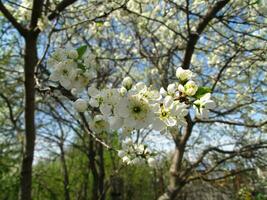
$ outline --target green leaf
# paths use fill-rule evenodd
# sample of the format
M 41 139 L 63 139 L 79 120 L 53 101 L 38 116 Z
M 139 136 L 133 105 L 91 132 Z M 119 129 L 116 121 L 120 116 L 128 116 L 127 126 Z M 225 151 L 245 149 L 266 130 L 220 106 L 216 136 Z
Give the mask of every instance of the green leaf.
M 103 26 L 104 22 L 105 21 L 98 21 L 94 23 L 97 25 L 95 26 L 99 27 Z
M 86 69 L 86 67 L 82 64 L 79 63 L 78 66 L 78 68 L 83 70 L 84 72 Z
M 194 97 L 199 99 L 200 98 L 206 94 L 211 92 L 211 88 L 207 87 L 199 87 L 195 95 L 194 96 Z
M 82 46 L 78 48 L 77 47 L 78 56 L 79 54 L 78 59 L 82 58 L 82 57 L 86 51 L 87 50 L 87 46 L 85 45 L 83 46 Z

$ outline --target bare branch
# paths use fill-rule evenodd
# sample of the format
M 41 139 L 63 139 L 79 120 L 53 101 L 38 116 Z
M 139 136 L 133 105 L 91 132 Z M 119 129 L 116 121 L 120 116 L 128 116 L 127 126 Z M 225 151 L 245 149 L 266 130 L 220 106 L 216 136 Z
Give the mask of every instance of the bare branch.
M 59 15 L 59 13 L 65 9 L 67 7 L 72 4 L 76 2 L 78 0 L 63 0 L 63 1 L 59 3 L 56 7 L 55 11 L 52 12 L 48 17 L 49 20 L 52 20 Z
M 3 14 L 8 20 L 18 31 L 21 35 L 25 37 L 27 33 L 27 29 L 20 24 L 6 8 L 2 2 L 1 0 L 0 1 L 0 10 Z
M 220 0 L 222 1 L 218 1 L 213 7 L 209 9 L 207 13 L 202 19 L 198 25 L 195 32 L 191 32 L 191 33 L 189 36 L 189 40 L 187 44 L 186 50 L 183 61 L 182 66 L 183 69 L 189 69 L 190 64 L 192 56 L 194 52 L 195 46 L 200 36 L 206 27 L 213 18 L 217 16 L 216 15 L 230 0 Z

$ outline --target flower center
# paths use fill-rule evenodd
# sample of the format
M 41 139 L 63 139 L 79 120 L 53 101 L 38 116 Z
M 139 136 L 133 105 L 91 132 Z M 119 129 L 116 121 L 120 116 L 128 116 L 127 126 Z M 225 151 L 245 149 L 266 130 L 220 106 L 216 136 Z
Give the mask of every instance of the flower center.
M 62 71 L 64 76 L 65 74 L 67 76 L 69 72 L 67 72 L 69 71 L 65 69 Z
M 165 111 L 164 111 L 161 113 L 162 117 L 166 117 L 167 116 L 167 112 Z
M 134 108 L 133 106 L 133 111 L 136 113 L 140 113 L 141 112 L 141 108 L 137 106 L 135 106 Z

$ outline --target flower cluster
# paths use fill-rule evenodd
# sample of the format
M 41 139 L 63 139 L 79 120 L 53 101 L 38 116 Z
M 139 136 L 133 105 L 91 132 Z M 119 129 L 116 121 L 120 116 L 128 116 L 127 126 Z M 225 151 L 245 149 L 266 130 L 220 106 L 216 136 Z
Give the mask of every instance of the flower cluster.
M 209 113 L 209 110 L 214 108 L 215 107 L 215 103 L 210 99 L 211 95 L 210 93 L 210 89 L 205 87 L 198 87 L 198 85 L 191 79 L 195 76 L 194 75 L 190 70 L 185 70 L 179 67 L 176 71 L 176 77 L 179 79 L 180 83 L 178 86 L 178 90 L 180 91 L 180 96 L 183 97 L 192 97 L 196 99 L 193 103 L 193 107 L 195 108 L 196 112 L 196 116 L 200 118 L 207 118 Z
M 48 61 L 48 65 L 51 67 L 51 71 L 50 80 L 58 82 L 65 88 L 71 90 L 76 93 L 77 92 L 82 91 L 89 82 L 95 75 L 96 71 L 96 66 L 90 66 L 89 63 L 88 56 L 89 52 L 87 50 L 86 45 L 77 49 L 70 48 L 66 49 L 59 48 L 52 54 Z
M 125 137 L 131 138 L 131 134 L 135 131 L 143 130 L 147 129 L 156 131 L 167 132 L 179 126 L 184 126 L 187 124 L 186 117 L 191 107 L 195 108 L 196 117 L 207 117 L 209 110 L 214 107 L 214 103 L 210 98 L 210 90 L 204 87 L 200 87 L 193 81 L 194 75 L 191 71 L 178 68 L 176 74 L 178 81 L 174 83 L 169 84 L 166 89 L 162 88 L 159 91 L 147 86 L 142 81 L 135 84 L 131 77 L 124 78 L 120 88 L 107 88 L 99 89 L 92 85 L 88 89 L 88 93 L 89 99 L 79 98 L 74 103 L 74 108 L 79 112 L 85 112 L 89 106 L 94 110 L 92 118 L 90 121 L 90 128 L 96 133 L 121 131 Z M 97 69 L 86 66 L 84 54 L 79 52 L 79 50 L 64 50 L 60 49 L 52 55 L 50 62 L 54 67 L 50 79 L 54 81 L 59 81 L 61 85 L 67 89 L 76 90 L 80 90 L 86 86 Z M 155 165 L 155 159 L 145 145 L 141 144 L 135 144 L 131 141 L 123 142 L 122 149 L 117 152 L 124 162 L 128 164 L 135 164 L 148 162 L 150 166 Z
M 120 150 L 118 151 L 118 155 L 122 160 L 122 161 L 128 165 L 135 165 L 142 164 L 147 162 L 150 167 L 156 167 L 156 160 L 153 155 L 153 153 L 149 150 L 147 146 L 142 144 L 134 144 L 131 139 L 129 139 L 122 142 L 122 150 Z

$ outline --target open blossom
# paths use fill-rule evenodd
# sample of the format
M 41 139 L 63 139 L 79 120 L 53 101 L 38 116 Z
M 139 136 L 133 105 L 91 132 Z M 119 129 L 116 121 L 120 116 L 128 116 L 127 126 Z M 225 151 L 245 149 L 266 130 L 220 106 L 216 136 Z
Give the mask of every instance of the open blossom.
M 172 95 L 176 92 L 177 88 L 176 84 L 172 83 L 174 84 L 169 84 L 167 88 L 168 94 Z
M 146 162 L 151 164 L 152 165 L 156 163 L 153 163 L 153 158 L 151 154 L 151 152 L 148 148 L 148 147 L 142 144 L 134 143 L 133 142 L 130 138 L 128 138 L 122 142 L 122 149 L 120 150 L 118 150 L 118 156 L 123 160 L 121 161 L 125 163 L 128 165 L 135 165 L 142 164 L 146 163 Z
M 71 81 L 72 79 L 75 75 L 75 70 L 73 70 L 73 66 L 71 66 L 75 63 L 72 63 L 68 60 L 66 60 L 66 61 L 58 63 L 55 67 L 54 71 L 52 72 L 50 76 L 50 80 L 54 81 L 58 81 L 63 87 L 67 89 L 71 89 Z
M 196 116 L 202 118 L 208 118 L 209 110 L 209 109 L 213 109 L 216 105 L 215 105 L 214 101 L 213 101 L 210 99 L 211 95 L 210 93 L 207 93 L 198 100 L 194 101 L 194 107 L 196 111 Z
M 78 50 L 70 48 L 65 50 L 60 48 L 53 53 L 51 57 L 48 61 L 48 65 L 50 66 L 51 70 L 50 80 L 57 82 L 58 82 L 65 88 L 69 90 L 73 89 L 74 88 L 79 92 L 83 90 L 94 76 L 95 74 L 95 69 L 91 67 L 88 67 L 84 66 L 84 60 L 81 58 L 79 58 Z
M 109 131 L 109 124 L 106 120 L 106 118 L 102 115 L 96 115 L 92 121 L 91 122 L 91 126 L 92 130 L 96 133 L 107 132 Z
M 176 77 L 183 82 L 189 80 L 193 77 L 193 73 L 189 70 L 186 70 L 180 67 L 178 69 L 177 67 L 176 73 Z
M 177 122 L 175 118 L 175 109 L 173 103 L 172 97 L 170 96 L 166 96 L 168 97 L 165 97 L 162 105 L 158 105 L 158 109 L 155 113 L 156 115 L 155 119 L 153 123 L 153 127 L 155 130 L 159 130 L 159 131 L 163 129 L 167 126 L 171 127 L 176 125 Z
M 133 96 L 122 98 L 115 108 L 115 112 L 117 116 L 124 118 L 124 122 L 125 126 L 129 127 L 138 128 L 138 129 L 147 127 L 150 123 L 152 120 L 152 114 L 150 106 L 146 99 L 138 95 L 133 95 Z
M 152 125 L 155 130 L 159 130 L 160 131 L 167 127 L 173 127 L 176 125 L 182 125 L 186 124 L 185 119 L 184 117 L 187 115 L 188 111 L 186 105 L 178 102 L 174 102 L 171 96 L 166 96 L 168 97 L 165 97 L 162 105 L 158 105 L 158 109 L 155 113 L 155 119 Z

